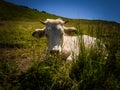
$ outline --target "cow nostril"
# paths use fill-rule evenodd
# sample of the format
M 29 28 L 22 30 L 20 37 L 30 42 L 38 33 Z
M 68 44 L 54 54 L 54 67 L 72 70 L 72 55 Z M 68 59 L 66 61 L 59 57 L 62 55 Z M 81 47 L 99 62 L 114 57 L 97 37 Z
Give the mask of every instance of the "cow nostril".
M 52 50 L 51 49 L 50 54 L 59 54 L 59 50 Z

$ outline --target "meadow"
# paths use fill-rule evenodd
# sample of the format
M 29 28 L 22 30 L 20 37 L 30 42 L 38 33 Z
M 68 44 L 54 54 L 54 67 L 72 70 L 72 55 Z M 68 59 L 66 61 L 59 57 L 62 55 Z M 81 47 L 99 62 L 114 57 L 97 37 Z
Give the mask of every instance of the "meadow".
M 120 68 L 120 46 L 119 48 L 120 42 L 120 31 L 119 33 L 120 28 L 120 24 L 112 22 L 90 21 L 78 20 L 74 20 L 70 19 L 68 24 L 65 26 L 74 26 L 78 29 L 77 33 L 72 35 L 78 35 L 85 34 L 99 38 L 100 40 L 104 42 L 107 48 L 107 50 L 109 54 L 108 59 L 106 60 L 101 56 L 96 56 L 95 51 L 90 51 L 92 52 L 88 53 L 85 52 L 83 47 L 81 47 L 82 52 L 78 58 L 72 62 L 68 62 L 63 60 L 58 56 L 50 57 L 45 56 L 46 50 L 46 38 L 44 37 L 40 39 L 35 38 L 31 36 L 32 30 L 33 32 L 35 28 L 41 28 L 45 27 L 39 22 L 35 21 L 1 21 L 0 24 L 0 90 L 108 90 L 113 89 L 111 90 L 116 90 L 120 89 L 120 72 L 119 74 Z

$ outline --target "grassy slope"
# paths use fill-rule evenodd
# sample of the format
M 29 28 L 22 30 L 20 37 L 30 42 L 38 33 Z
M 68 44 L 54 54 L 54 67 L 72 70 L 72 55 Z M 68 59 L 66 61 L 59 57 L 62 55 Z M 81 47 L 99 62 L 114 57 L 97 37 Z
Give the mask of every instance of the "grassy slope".
M 36 28 L 40 28 L 44 27 L 43 25 L 39 23 L 39 19 L 44 20 L 48 18 L 58 18 L 58 16 L 41 12 L 31 9 L 27 7 L 19 6 L 0 0 L 0 86 L 1 84 L 0 89 L 16 89 L 20 87 L 20 89 L 27 89 L 31 87 L 42 85 L 42 89 L 46 87 L 47 89 L 51 84 L 51 88 L 55 89 L 61 87 L 61 89 L 70 88 L 80 88 L 84 89 L 88 88 L 92 88 L 92 86 L 97 86 L 93 88 L 98 89 L 106 88 L 110 89 L 117 88 L 115 89 L 120 88 L 119 83 L 120 85 L 119 79 L 120 81 L 119 73 L 115 74 L 114 73 L 120 70 L 119 67 L 120 63 L 119 61 L 120 57 L 117 57 L 115 66 L 116 65 L 114 70 L 109 67 L 109 65 L 105 64 L 105 68 L 104 65 L 95 62 L 92 62 L 90 58 L 87 57 L 89 61 L 83 61 L 87 59 L 85 58 L 81 58 L 82 63 L 78 61 L 78 63 L 74 62 L 73 64 L 69 66 L 68 64 L 63 61 L 63 63 L 58 60 L 50 60 L 46 58 L 45 57 L 44 52 L 45 54 L 46 43 L 45 38 L 39 39 L 33 38 L 31 35 L 32 31 Z M 76 26 L 78 29 L 79 34 L 88 34 L 92 36 L 95 36 L 102 39 L 105 42 L 110 53 L 114 55 L 118 55 L 119 51 L 118 49 L 117 51 L 119 45 L 120 31 L 119 33 L 120 28 L 120 24 L 114 22 L 110 22 L 97 20 L 81 20 L 69 19 L 69 23 L 65 25 L 68 26 Z M 19 75 L 17 74 L 21 72 L 23 72 L 24 73 Z M 40 60 L 46 60 L 42 62 Z M 66 21 L 66 18 L 62 18 L 65 19 Z M 19 77 L 20 81 L 18 79 Z M 33 85 L 30 84 L 33 83 Z M 84 67 L 82 66 L 85 65 Z M 103 72 L 106 71 L 108 72 Z M 105 74 L 108 73 L 107 75 Z
M 15 20 L 16 22 L 16 20 L 20 21 L 20 20 L 24 21 L 28 20 L 32 21 L 39 20 L 39 19 L 44 20 L 49 17 L 50 18 L 55 18 L 59 17 L 51 14 L 50 14 L 39 12 L 38 10 L 27 8 L 29 7 L 22 6 L 18 6 L 11 3 L 10 3 L 0 0 L 0 20 Z

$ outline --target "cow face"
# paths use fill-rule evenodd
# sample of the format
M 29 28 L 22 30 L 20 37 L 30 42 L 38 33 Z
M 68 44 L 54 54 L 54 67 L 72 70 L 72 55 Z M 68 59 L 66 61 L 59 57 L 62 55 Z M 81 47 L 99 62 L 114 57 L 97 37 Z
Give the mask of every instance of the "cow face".
M 45 27 L 44 29 L 39 29 L 35 30 L 32 34 L 32 36 L 37 37 L 41 37 L 45 35 L 47 37 L 48 47 L 48 53 L 52 54 L 57 53 L 55 54 L 61 53 L 62 49 L 63 40 L 65 33 L 69 33 L 69 32 L 77 30 L 73 27 L 64 27 L 64 24 L 68 22 L 66 21 L 64 21 L 60 19 L 47 19 L 45 22 L 39 21 L 46 26 Z
M 56 54 L 61 52 L 62 46 L 62 39 L 63 41 L 62 37 L 63 39 L 64 30 L 63 26 L 64 22 L 61 20 L 55 19 L 57 20 L 48 20 L 45 22 L 45 26 L 46 26 L 44 30 L 45 30 L 45 34 L 47 38 L 48 44 L 48 52 L 51 54 L 57 53 Z

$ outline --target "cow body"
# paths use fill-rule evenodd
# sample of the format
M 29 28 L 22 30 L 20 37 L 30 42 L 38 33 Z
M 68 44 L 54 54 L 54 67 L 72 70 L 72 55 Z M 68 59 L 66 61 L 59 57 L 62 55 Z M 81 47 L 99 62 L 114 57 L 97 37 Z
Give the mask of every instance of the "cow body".
M 102 46 L 103 49 L 105 49 L 105 45 L 100 42 L 101 41 L 95 38 L 96 37 L 91 37 L 87 35 L 75 36 L 68 36 L 69 32 L 73 32 L 76 31 L 76 28 L 72 27 L 65 27 L 64 25 L 66 22 L 60 19 L 48 19 L 44 22 L 41 21 L 41 23 L 45 25 L 45 28 L 43 29 L 39 29 L 35 30 L 32 34 L 32 36 L 37 37 L 41 37 L 45 35 L 46 35 L 47 39 L 48 46 L 47 53 L 50 54 L 59 54 L 65 59 L 70 61 L 81 53 L 80 48 L 83 43 L 86 51 L 87 49 L 88 51 L 92 48 L 99 48 L 97 44 L 98 40 L 99 41 L 101 46 Z

